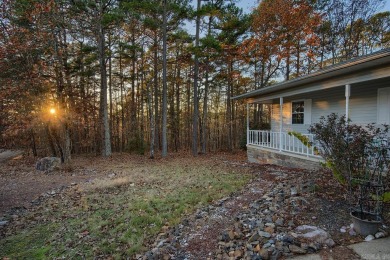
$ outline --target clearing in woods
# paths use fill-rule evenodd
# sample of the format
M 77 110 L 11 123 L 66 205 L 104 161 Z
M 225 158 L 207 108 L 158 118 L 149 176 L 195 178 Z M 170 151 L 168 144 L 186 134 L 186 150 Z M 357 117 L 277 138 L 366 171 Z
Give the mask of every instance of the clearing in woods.
M 234 154 L 226 153 L 209 154 L 195 158 L 190 155 L 171 154 L 169 158 L 152 160 L 142 156 L 123 154 L 116 154 L 109 158 L 86 156 L 75 158 L 71 165 L 47 174 L 34 170 L 35 159 L 21 156 L 0 162 L 0 254 L 0 258 L 101 258 L 142 258 L 143 254 L 155 248 L 156 243 L 164 243 L 164 250 L 176 250 L 177 258 L 181 254 L 192 259 L 216 258 L 219 254 L 223 233 L 240 224 L 236 222 L 239 215 L 242 223 L 256 216 L 262 196 L 283 189 L 289 202 L 290 187 L 302 187 L 297 197 L 303 204 L 287 205 L 272 215 L 283 217 L 285 223 L 292 221 L 294 226 L 277 228 L 290 230 L 296 226 L 306 224 L 326 229 L 339 247 L 321 251 L 322 256 L 337 259 L 359 258 L 344 245 L 361 241 L 362 237 L 341 233 L 340 228 L 350 224 L 347 205 L 344 199 L 345 190 L 337 183 L 328 171 L 310 171 L 247 163 L 245 152 L 239 152 Z M 249 232 L 234 243 L 248 238 Z M 389 220 L 388 208 L 384 219 Z M 169 233 L 169 239 L 162 238 Z

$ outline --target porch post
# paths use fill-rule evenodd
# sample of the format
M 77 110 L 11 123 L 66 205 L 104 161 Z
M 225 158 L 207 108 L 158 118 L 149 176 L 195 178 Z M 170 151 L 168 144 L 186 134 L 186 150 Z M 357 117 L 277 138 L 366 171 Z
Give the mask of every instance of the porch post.
M 348 125 L 349 113 L 349 99 L 350 95 L 351 87 L 348 83 L 346 86 L 345 84 L 345 89 L 346 105 L 346 117 L 347 123 Z
M 280 123 L 279 140 L 279 151 L 282 151 L 282 140 L 283 124 L 283 97 L 280 97 Z
M 249 103 L 247 103 L 247 144 L 249 144 L 249 135 L 250 137 L 249 133 L 249 129 L 250 131 L 249 126 Z

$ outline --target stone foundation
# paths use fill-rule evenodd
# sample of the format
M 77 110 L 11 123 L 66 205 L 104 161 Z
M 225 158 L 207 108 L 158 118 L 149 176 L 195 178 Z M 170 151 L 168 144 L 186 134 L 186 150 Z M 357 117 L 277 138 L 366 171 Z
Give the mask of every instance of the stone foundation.
M 309 157 L 283 152 L 279 152 L 279 151 L 251 145 L 247 145 L 247 151 L 248 161 L 253 163 L 266 164 L 272 164 L 281 166 L 285 167 L 296 168 L 300 168 L 312 170 L 316 170 L 322 167 L 320 163 L 322 159 L 318 158 Z

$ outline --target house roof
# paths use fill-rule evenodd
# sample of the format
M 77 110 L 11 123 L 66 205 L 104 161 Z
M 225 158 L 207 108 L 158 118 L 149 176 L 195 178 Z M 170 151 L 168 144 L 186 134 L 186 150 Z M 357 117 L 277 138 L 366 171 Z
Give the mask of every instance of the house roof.
M 246 99 L 265 96 L 277 92 L 282 92 L 288 90 L 292 88 L 309 84 L 343 75 L 361 71 L 367 69 L 380 66 L 384 64 L 390 64 L 390 48 L 388 48 L 371 54 L 359 57 L 343 62 L 333 65 L 312 73 L 290 80 L 278 83 L 274 85 L 267 87 L 255 90 L 238 96 L 232 97 L 232 99 Z

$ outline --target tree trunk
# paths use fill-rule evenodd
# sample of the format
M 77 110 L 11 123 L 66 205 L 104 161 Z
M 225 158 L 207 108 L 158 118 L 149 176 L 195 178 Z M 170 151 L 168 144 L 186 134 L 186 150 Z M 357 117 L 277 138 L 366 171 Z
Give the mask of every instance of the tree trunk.
M 159 113 L 158 106 L 159 108 L 158 95 L 158 39 L 157 32 L 155 32 L 154 47 L 154 107 L 155 105 L 154 110 L 155 110 L 154 115 L 155 119 L 154 128 L 155 133 L 154 136 L 155 140 L 154 142 L 158 149 L 159 145 Z
M 228 64 L 228 68 L 227 75 L 228 79 L 227 90 L 227 96 L 226 103 L 227 101 L 226 112 L 226 122 L 228 129 L 228 136 L 227 140 L 228 144 L 228 150 L 231 151 L 232 151 L 233 146 L 232 143 L 232 118 L 231 99 L 232 79 L 232 63 L 229 59 Z
M 100 110 L 99 108 L 100 130 L 101 152 L 101 156 L 111 156 L 111 148 L 110 133 L 108 117 L 107 96 L 107 73 L 106 69 L 105 46 L 105 31 L 102 24 L 102 21 L 100 21 L 98 27 L 98 49 L 99 57 L 100 79 L 100 83 L 101 87 L 100 92 Z M 102 16 L 102 10 L 100 14 Z
M 175 151 L 177 152 L 180 148 L 180 104 L 180 83 L 181 67 L 179 63 L 178 64 L 177 68 L 176 83 L 176 111 L 175 130 Z
M 153 109 L 153 101 L 152 92 L 150 84 L 152 82 L 148 82 L 147 85 L 148 103 L 148 107 L 150 119 L 150 158 L 153 159 L 154 157 L 154 153 L 155 145 L 154 140 L 155 142 L 155 119 Z
M 162 108 L 162 157 L 166 157 L 167 155 L 167 59 L 167 27 L 166 8 L 166 4 L 167 6 L 166 0 L 164 0 L 163 26 L 163 76 L 162 74 L 163 80 L 163 87 Z
M 192 144 L 192 150 L 193 156 L 197 156 L 198 154 L 198 119 L 199 115 L 198 104 L 198 84 L 199 68 L 199 64 L 198 57 L 197 53 L 199 45 L 200 17 L 199 13 L 198 15 L 197 13 L 196 22 L 196 28 L 195 49 L 196 47 L 195 53 L 194 74 L 193 100 L 194 105 L 193 118 L 193 123 Z M 199 10 L 200 6 L 201 0 L 197 0 L 197 10 Z
M 112 90 L 112 55 L 110 55 L 108 59 L 109 69 L 108 77 L 109 81 L 109 100 L 110 114 L 109 118 L 110 126 L 110 132 L 113 133 L 114 124 L 113 115 L 113 109 Z M 109 32 L 108 37 L 108 48 L 111 49 L 111 35 Z M 116 149 L 114 146 L 114 150 Z
M 202 140 L 203 140 L 202 145 L 202 152 L 204 155 L 207 151 L 208 133 L 208 101 L 209 81 L 209 76 L 208 67 L 206 68 L 205 77 L 206 77 L 205 86 L 204 100 L 203 107 L 203 117 L 202 122 L 203 120 L 202 129 L 203 127 L 202 132 L 203 135 Z M 207 56 L 206 62 L 206 66 L 210 65 L 209 64 L 209 59 Z
M 31 145 L 33 156 L 36 157 L 38 156 L 37 153 L 36 143 L 35 136 L 33 129 L 30 130 L 31 141 Z

